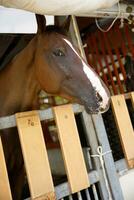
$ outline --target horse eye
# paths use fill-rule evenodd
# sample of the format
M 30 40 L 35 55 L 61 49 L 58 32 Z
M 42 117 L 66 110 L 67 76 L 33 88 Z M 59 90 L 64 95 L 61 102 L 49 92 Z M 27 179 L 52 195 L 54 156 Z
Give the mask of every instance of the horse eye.
M 56 56 L 62 57 L 60 56 L 65 56 L 65 53 L 62 51 L 64 50 L 58 49 L 52 53 Z

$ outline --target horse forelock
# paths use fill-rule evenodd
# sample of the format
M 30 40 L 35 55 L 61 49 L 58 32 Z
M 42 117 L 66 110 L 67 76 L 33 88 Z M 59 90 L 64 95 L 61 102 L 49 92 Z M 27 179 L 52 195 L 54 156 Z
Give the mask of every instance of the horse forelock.
M 56 33 L 67 36 L 67 31 L 61 27 L 53 25 L 50 25 L 46 27 L 45 34 L 51 34 Z

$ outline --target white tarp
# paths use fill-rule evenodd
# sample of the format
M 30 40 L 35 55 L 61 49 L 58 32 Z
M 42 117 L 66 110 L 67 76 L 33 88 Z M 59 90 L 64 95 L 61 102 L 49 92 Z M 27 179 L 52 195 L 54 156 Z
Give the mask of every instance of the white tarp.
M 7 7 L 17 8 L 20 9 L 29 11 L 40 14 L 47 15 L 73 15 L 82 16 L 86 15 L 91 12 L 99 9 L 108 8 L 112 6 L 118 2 L 118 0 L 0 0 L 0 5 Z
M 30 12 L 17 9 L 9 8 L 7 8 L 0 6 L 0 33 L 36 33 L 37 31 L 37 25 L 35 17 L 35 14 Z M 46 16 L 45 14 L 46 20 L 46 25 L 53 25 L 54 23 L 54 16 Z

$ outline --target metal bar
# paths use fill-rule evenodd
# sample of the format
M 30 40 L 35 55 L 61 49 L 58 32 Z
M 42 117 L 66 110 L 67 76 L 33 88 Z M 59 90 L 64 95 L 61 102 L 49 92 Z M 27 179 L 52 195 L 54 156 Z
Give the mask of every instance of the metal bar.
M 109 75 L 112 87 L 114 94 L 117 94 L 118 93 L 117 90 L 116 86 L 114 82 L 110 67 L 109 66 L 109 65 L 106 53 L 103 40 L 101 39 L 103 38 L 101 33 L 99 32 L 98 31 L 98 36 L 101 47 L 102 52 L 106 66 L 108 71 L 108 75 Z
M 67 196 L 69 196 L 70 199 L 71 197 L 71 192 L 69 187 L 68 182 L 64 182 L 66 183 L 63 183 L 55 187 L 56 198 L 59 199 L 61 199 Z M 88 176 L 89 176 L 90 183 L 93 184 L 99 182 L 99 175 L 97 171 L 96 170 L 92 170 L 94 171 L 89 172 Z M 26 198 L 28 199 L 24 199 L 27 200 L 31 200 L 31 198 Z
M 116 30 L 116 41 L 117 41 L 119 37 L 121 41 L 120 42 L 121 47 L 124 58 L 127 54 L 127 49 L 124 42 L 123 36 L 121 32 L 121 29 L 119 29 L 119 26 L 114 26 L 117 27 Z
M 110 185 L 110 187 L 112 194 L 114 200 L 122 200 L 124 199 L 122 193 L 120 186 L 119 180 L 117 175 L 116 172 L 115 166 L 112 154 L 112 152 L 107 154 L 104 157 L 105 166 L 106 172 Z M 104 125 L 103 120 L 101 115 L 93 115 L 92 118 L 97 135 L 98 136 L 99 144 L 101 144 L 104 153 L 105 152 L 109 152 L 110 150 L 110 146 L 108 140 L 106 131 Z
M 82 200 L 82 197 L 80 192 L 77 193 L 78 200 Z
M 114 45 L 113 45 L 115 52 L 117 56 L 117 57 L 120 67 L 122 73 L 125 81 L 126 78 L 126 74 L 125 69 L 123 65 L 122 61 L 120 57 L 120 53 L 118 48 L 117 48 L 116 44 L 119 44 L 117 42 L 117 34 L 115 34 L 117 29 L 119 29 L 119 28 L 118 26 L 115 30 L 115 28 L 111 29 L 112 35 L 112 40 L 110 41 L 113 41 Z M 121 39 L 119 38 L 118 38 L 119 41 Z
M 91 52 L 92 58 L 92 66 L 97 73 L 99 74 L 98 66 L 97 65 L 97 61 L 96 63 L 97 60 L 94 48 L 92 41 L 92 40 L 91 36 L 90 38 L 88 38 L 87 42 L 89 51 Z
M 73 199 L 72 195 L 67 196 L 69 197 L 69 200 L 73 200 Z
M 96 154 L 96 150 L 99 144 L 98 143 L 95 131 L 92 120 L 91 115 L 88 115 L 84 110 L 83 113 L 81 115 L 81 119 L 83 124 L 84 130 L 85 134 L 86 133 L 85 137 L 86 135 L 87 142 L 88 144 L 91 148 L 92 154 Z M 100 194 L 103 200 L 107 200 L 108 199 L 108 195 L 107 190 L 105 184 L 105 182 L 101 168 L 100 162 L 99 159 L 93 159 L 95 168 L 97 171 L 99 175 L 99 179 L 100 179 L 98 184 L 99 188 Z
M 108 51 L 109 57 L 110 57 L 114 72 L 117 79 L 117 81 L 119 88 L 122 94 L 123 92 L 123 87 L 121 83 L 117 68 L 114 61 L 113 55 L 111 49 L 109 45 L 108 36 L 109 35 L 105 33 L 101 34 L 103 35 L 103 38 L 106 45 L 106 47 Z
M 69 195 L 70 195 L 71 192 L 69 187 L 68 182 L 64 183 L 63 183 L 55 187 L 55 190 L 57 199 L 60 199 Z M 91 184 L 93 184 L 99 181 L 99 175 L 97 171 L 94 170 L 88 174 L 89 178 Z
M 104 68 L 102 64 L 100 56 L 97 45 L 96 40 L 95 34 L 93 35 L 92 36 L 92 42 L 96 52 L 96 56 L 100 67 L 100 71 L 101 71 L 103 75 L 103 79 L 107 86 L 108 86 L 108 82 L 107 77 L 104 71 Z M 99 75 L 100 75 L 100 74 L 99 73 Z
M 134 59 L 134 49 L 132 39 L 130 36 L 128 27 L 126 25 L 125 27 L 124 31 L 125 29 L 125 34 L 127 39 L 128 45 L 130 49 L 131 54 L 132 53 Z
M 0 117 L 0 130 L 8 128 L 16 127 L 16 124 L 15 115 L 10 115 L 12 116 Z M 44 110 L 43 111 L 39 110 L 38 111 L 39 116 L 41 121 L 45 120 L 49 120 L 53 119 L 53 113 L 51 108 Z M 82 112 L 83 108 L 82 106 L 75 104 L 77 105 L 73 105 L 73 109 L 74 113 L 78 113 Z
M 88 189 L 86 189 L 85 192 L 87 199 L 87 200 L 91 200 L 90 195 Z
M 91 148 L 87 148 L 86 150 L 87 152 L 87 156 L 88 164 L 90 169 L 93 170 L 92 159 L 91 161 L 90 151 L 89 153 L 90 149 Z
M 96 188 L 95 184 L 93 184 L 92 187 L 93 192 L 94 196 L 94 198 L 95 200 L 99 200 Z

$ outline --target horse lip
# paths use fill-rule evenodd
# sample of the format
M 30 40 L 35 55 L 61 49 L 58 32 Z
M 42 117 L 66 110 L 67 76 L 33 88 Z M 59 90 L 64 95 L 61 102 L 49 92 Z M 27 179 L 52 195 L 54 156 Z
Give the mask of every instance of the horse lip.
M 93 111 L 91 107 L 84 106 L 87 113 L 90 114 L 102 114 L 106 112 L 109 108 L 109 106 L 106 107 L 108 108 L 103 109 L 105 108 L 99 107 L 98 109 L 94 110 Z
M 110 106 L 110 98 L 106 105 L 104 108 L 101 104 L 101 102 L 98 102 L 98 106 L 95 110 L 92 106 L 85 105 L 87 104 L 81 103 L 84 105 L 85 109 L 86 110 L 88 114 L 102 114 L 106 112 L 107 112 Z

